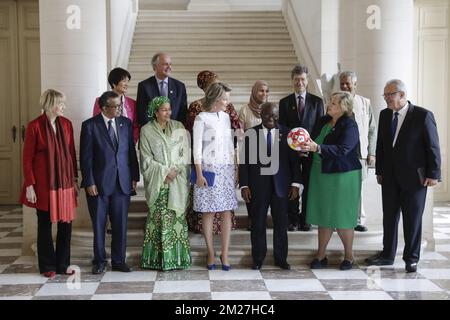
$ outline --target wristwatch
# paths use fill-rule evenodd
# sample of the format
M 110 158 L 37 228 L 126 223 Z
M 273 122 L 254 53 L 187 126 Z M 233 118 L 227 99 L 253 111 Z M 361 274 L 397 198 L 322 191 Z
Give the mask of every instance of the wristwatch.
M 320 154 L 321 154 L 321 149 L 320 145 L 317 145 L 317 153 Z

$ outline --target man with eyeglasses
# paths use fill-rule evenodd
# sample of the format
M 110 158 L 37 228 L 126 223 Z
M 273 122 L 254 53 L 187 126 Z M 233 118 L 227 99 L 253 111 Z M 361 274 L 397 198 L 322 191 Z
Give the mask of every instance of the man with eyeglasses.
M 119 95 L 111 90 L 100 95 L 99 102 L 101 113 L 87 120 L 82 123 L 80 147 L 80 165 L 83 179 L 81 186 L 86 189 L 88 207 L 92 222 L 94 235 L 94 254 L 92 274 L 101 274 L 105 272 L 107 263 L 105 248 L 105 230 L 107 217 L 109 214 L 112 228 L 111 261 L 113 271 L 130 272 L 131 268 L 125 262 L 126 256 L 127 220 L 131 193 L 136 189 L 136 185 L 139 180 L 139 171 L 133 136 L 133 126 L 131 120 L 123 116 L 119 116 L 120 108 L 120 102 Z
M 340 84 L 340 90 L 348 92 L 353 95 L 353 109 L 355 120 L 358 126 L 360 144 L 358 152 L 362 168 L 362 172 L 361 177 L 363 181 L 367 178 L 367 174 L 368 166 L 374 166 L 375 162 L 375 157 L 376 139 L 377 131 L 375 119 L 370 101 L 370 100 L 357 94 L 356 95 L 357 81 L 357 77 L 355 72 L 349 71 L 345 71 L 339 74 Z M 364 232 L 368 230 L 365 225 L 366 219 L 363 203 L 363 184 L 361 184 L 361 195 L 357 225 L 353 230 L 360 232 Z
M 306 66 L 296 65 L 291 72 L 291 79 L 294 91 L 295 92 L 283 98 L 279 102 L 279 123 L 284 126 L 290 129 L 298 127 L 302 127 L 311 133 L 318 121 L 324 114 L 324 106 L 321 98 L 312 94 L 307 91 L 309 80 L 309 71 Z M 300 158 L 301 166 L 301 170 L 303 189 L 301 196 L 301 212 L 299 209 L 299 197 L 289 201 L 288 216 L 288 231 L 311 231 L 311 225 L 306 223 L 307 199 L 311 163 L 310 159 L 306 157 Z
M 398 221 L 402 211 L 405 246 L 403 252 L 406 272 L 416 272 L 420 256 L 422 225 L 422 217 L 425 205 L 427 187 L 435 186 L 441 178 L 441 161 L 438 134 L 436 124 L 433 113 L 408 101 L 405 84 L 400 80 L 395 79 L 387 82 L 383 95 L 388 107 L 380 113 L 376 153 L 376 170 L 377 180 L 382 188 L 383 214 L 383 251 L 365 261 L 370 265 L 393 265 L 397 249 Z

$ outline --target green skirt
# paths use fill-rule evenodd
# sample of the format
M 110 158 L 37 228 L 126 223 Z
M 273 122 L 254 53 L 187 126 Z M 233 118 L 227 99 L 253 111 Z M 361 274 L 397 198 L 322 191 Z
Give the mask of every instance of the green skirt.
M 321 227 L 343 229 L 353 229 L 357 224 L 357 220 L 361 191 L 361 169 L 340 173 L 321 173 L 322 162 L 321 158 L 318 154 L 314 154 L 312 166 L 310 174 L 306 218 L 308 223 Z M 316 139 L 317 144 L 321 144 L 326 135 L 331 131 L 331 126 L 327 125 L 322 129 L 320 136 Z
M 189 238 L 186 218 L 184 213 L 177 215 L 175 211 L 168 209 L 169 187 L 163 187 L 154 205 L 150 208 L 146 223 L 143 248 L 141 260 L 141 267 L 144 268 L 162 270 L 164 271 L 176 269 L 185 269 L 191 267 L 191 262 Z

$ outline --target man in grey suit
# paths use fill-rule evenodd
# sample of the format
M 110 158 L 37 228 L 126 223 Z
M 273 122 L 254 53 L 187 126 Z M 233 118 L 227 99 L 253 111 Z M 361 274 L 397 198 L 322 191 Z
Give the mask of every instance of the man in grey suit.
M 353 110 L 358 127 L 360 142 L 359 151 L 358 151 L 362 167 L 362 175 L 361 175 L 363 182 L 367 177 L 368 166 L 374 166 L 375 162 L 375 157 L 377 133 L 377 127 L 370 100 L 357 94 L 356 95 L 357 81 L 357 77 L 355 72 L 349 71 L 344 71 L 339 75 L 340 83 L 340 89 L 352 94 L 354 98 Z M 361 198 L 359 207 L 358 224 L 355 228 L 355 231 L 364 232 L 368 230 L 365 225 L 366 219 L 363 203 L 363 183 L 361 186 Z

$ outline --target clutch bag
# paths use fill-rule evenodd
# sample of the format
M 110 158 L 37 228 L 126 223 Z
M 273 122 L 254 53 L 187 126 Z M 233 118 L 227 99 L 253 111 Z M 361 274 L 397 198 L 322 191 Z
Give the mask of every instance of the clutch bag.
M 215 177 L 215 173 L 214 172 L 204 171 L 202 169 L 202 173 L 206 180 L 209 187 L 214 186 Z M 192 169 L 191 172 L 190 180 L 191 184 L 195 185 L 197 180 L 197 176 L 196 171 L 195 169 Z

